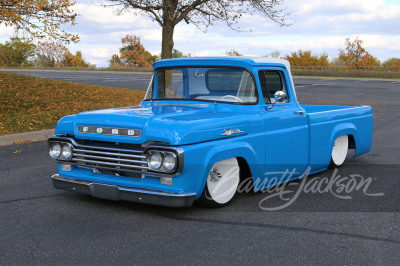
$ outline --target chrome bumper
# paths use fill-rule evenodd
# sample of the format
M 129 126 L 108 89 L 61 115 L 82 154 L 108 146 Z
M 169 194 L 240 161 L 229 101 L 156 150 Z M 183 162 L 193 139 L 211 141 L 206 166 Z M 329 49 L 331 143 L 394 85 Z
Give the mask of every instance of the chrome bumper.
M 121 200 L 126 201 L 149 204 L 173 207 L 187 207 L 192 206 L 196 193 L 172 193 L 124 187 L 77 180 L 62 177 L 55 173 L 52 178 L 54 188 L 72 192 L 75 192 L 90 195 L 94 197 L 99 198 L 117 201 Z

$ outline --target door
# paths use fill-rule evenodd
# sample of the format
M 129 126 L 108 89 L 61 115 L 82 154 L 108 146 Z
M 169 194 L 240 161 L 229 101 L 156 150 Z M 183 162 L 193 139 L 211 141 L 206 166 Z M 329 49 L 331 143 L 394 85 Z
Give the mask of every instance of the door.
M 269 187 L 302 176 L 307 169 L 309 161 L 308 135 L 309 133 L 307 119 L 305 112 L 298 104 L 290 90 L 287 90 L 287 84 L 284 72 L 276 70 L 263 70 L 259 72 L 260 83 L 262 88 L 264 100 L 267 107 L 263 116 L 263 126 L 265 131 L 266 145 L 265 178 L 264 183 Z M 280 103 L 275 103 L 272 108 L 268 109 L 275 101 L 273 96 L 276 91 L 284 91 L 287 96 L 286 100 Z

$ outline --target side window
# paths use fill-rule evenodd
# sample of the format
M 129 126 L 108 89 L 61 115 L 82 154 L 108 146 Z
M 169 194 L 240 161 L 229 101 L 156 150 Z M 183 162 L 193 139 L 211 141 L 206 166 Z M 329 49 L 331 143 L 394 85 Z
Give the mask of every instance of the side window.
M 182 71 L 176 70 L 162 70 L 158 72 L 158 94 L 159 92 L 158 98 L 161 99 L 165 99 L 182 98 L 183 96 L 183 75 Z
M 287 94 L 287 99 L 282 103 L 286 103 L 289 101 L 283 75 L 281 71 L 276 71 L 260 70 L 259 73 L 260 82 L 264 100 L 267 104 L 273 103 L 275 102 L 274 95 L 277 91 L 283 91 Z

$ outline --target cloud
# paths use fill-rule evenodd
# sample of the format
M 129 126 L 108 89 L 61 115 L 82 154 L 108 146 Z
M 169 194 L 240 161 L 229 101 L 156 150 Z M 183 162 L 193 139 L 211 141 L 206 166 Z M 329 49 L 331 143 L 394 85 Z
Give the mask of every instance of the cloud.
M 204 33 L 192 25 L 181 23 L 175 28 L 174 42 L 175 48 L 185 53 L 190 53 L 196 56 L 204 56 L 225 55 L 225 51 L 235 48 L 246 55 L 252 56 L 263 55 L 278 50 L 284 55 L 297 50 L 311 50 L 316 53 L 327 53 L 331 58 L 337 55 L 339 49 L 344 49 L 344 42 L 347 37 L 355 38 L 357 35 L 362 40 L 367 51 L 383 60 L 392 57 L 400 57 L 400 0 L 337 0 L 333 1 L 321 0 L 285 0 L 286 10 L 292 14 L 286 19 L 294 23 L 288 27 L 281 27 L 270 20 L 260 15 L 245 14 L 237 26 L 244 32 L 238 33 L 232 30 L 223 22 L 217 23 Z M 124 13 L 118 16 L 113 8 L 100 7 L 94 0 L 80 0 L 74 9 L 80 14 L 77 26 L 64 28 L 69 31 L 80 35 L 81 41 L 77 44 L 70 45 L 71 51 L 81 50 L 85 58 L 91 62 L 95 62 L 99 66 L 106 66 L 112 54 L 117 53 L 121 45 L 121 38 L 128 34 L 133 34 L 141 37 L 142 42 L 147 50 L 156 54 L 160 53 L 161 47 L 161 28 L 157 23 L 146 17 L 130 12 Z M 5 40 L 13 34 L 13 29 L 0 24 L 0 40 Z

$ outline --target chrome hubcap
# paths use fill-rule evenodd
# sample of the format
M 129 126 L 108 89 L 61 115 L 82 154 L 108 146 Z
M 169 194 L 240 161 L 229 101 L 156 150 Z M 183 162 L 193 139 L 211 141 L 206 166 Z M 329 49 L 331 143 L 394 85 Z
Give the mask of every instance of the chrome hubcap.
M 213 169 L 210 174 L 210 181 L 213 182 L 217 182 L 221 179 L 222 175 L 219 173 L 217 168 L 213 168 Z

